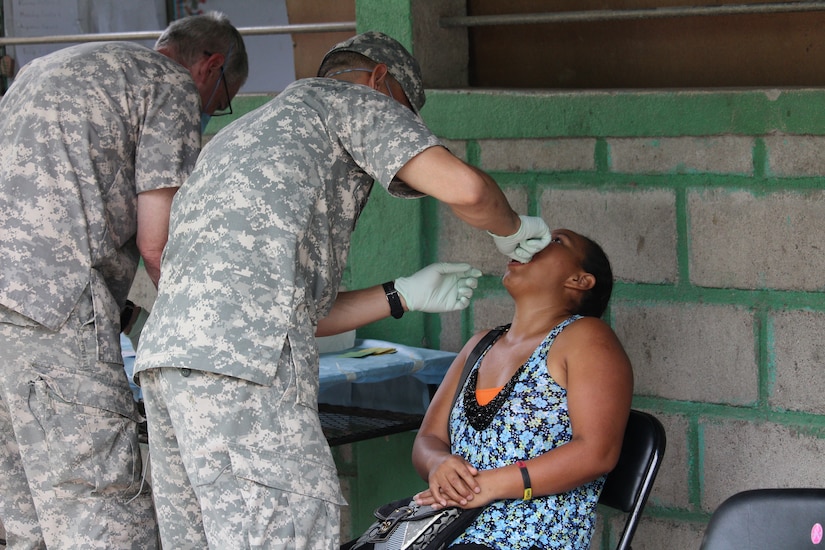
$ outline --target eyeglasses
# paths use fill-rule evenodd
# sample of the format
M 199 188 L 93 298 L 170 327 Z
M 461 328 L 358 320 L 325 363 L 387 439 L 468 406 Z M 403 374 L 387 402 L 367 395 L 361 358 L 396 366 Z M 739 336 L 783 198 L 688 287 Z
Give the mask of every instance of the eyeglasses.
M 225 64 L 221 66 L 219 81 L 222 81 L 226 97 L 227 105 L 226 109 L 214 111 L 211 116 L 216 117 L 233 114 L 228 86 L 225 74 Z M 210 52 L 204 51 L 204 55 L 209 56 L 214 55 Z M 215 89 L 217 89 L 218 83 L 216 83 Z M 214 89 L 212 94 L 214 97 Z M 212 99 L 210 98 L 210 103 Z M 230 51 L 231 53 L 231 46 Z

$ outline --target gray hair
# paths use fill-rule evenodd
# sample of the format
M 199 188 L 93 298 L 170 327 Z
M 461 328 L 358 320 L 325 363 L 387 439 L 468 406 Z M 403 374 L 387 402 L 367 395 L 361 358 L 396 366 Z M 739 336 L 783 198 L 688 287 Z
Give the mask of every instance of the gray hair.
M 245 82 L 248 76 L 248 58 L 243 38 L 224 13 L 212 11 L 204 14 L 191 16 L 173 21 L 155 42 L 154 50 L 167 49 L 175 60 L 187 67 L 191 67 L 202 55 L 220 53 L 225 54 L 224 71 L 227 81 L 241 85 Z

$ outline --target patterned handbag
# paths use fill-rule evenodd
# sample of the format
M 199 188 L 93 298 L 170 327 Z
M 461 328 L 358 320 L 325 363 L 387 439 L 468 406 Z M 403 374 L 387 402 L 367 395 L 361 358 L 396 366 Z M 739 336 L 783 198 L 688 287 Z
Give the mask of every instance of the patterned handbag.
M 443 550 L 470 525 L 484 508 L 464 509 L 454 507 L 435 510 L 430 506 L 418 506 L 410 496 L 384 505 L 375 510 L 374 514 L 377 519 L 357 541 L 351 546 L 351 550 Z
M 418 506 L 411 496 L 385 504 L 374 511 L 374 516 L 378 519 L 355 542 L 344 545 L 340 550 L 443 550 L 471 524 L 484 508 L 464 509 L 456 507 L 444 508 L 436 510 L 429 506 Z M 504 325 L 491 330 L 481 339 L 469 355 L 466 361 L 452 403 L 453 407 L 469 373 L 481 353 L 510 326 Z

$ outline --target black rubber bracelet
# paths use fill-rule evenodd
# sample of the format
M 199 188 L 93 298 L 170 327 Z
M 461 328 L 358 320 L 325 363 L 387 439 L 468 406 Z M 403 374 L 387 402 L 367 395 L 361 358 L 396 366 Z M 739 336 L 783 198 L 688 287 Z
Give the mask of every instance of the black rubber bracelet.
M 531 480 L 530 479 L 528 470 L 525 463 L 519 459 L 516 463 L 519 468 L 523 481 L 524 487 L 523 500 L 530 500 L 532 496 Z
M 390 307 L 390 311 L 393 318 L 399 319 L 404 315 L 404 311 L 399 294 L 395 288 L 394 281 L 388 281 L 382 285 L 384 290 Z

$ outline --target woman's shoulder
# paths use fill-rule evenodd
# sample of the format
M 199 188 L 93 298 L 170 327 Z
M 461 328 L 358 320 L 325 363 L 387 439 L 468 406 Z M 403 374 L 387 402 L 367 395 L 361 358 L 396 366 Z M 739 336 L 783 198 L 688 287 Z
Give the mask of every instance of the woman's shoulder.
M 606 321 L 599 317 L 578 315 L 574 315 L 569 318 L 569 326 L 587 330 L 612 330 L 611 326 Z
M 577 342 L 584 340 L 588 341 L 599 340 L 604 340 L 613 341 L 619 343 L 618 337 L 613 329 L 607 322 L 600 318 L 589 316 L 583 316 L 568 325 L 563 333 L 566 340 L 571 340 Z

